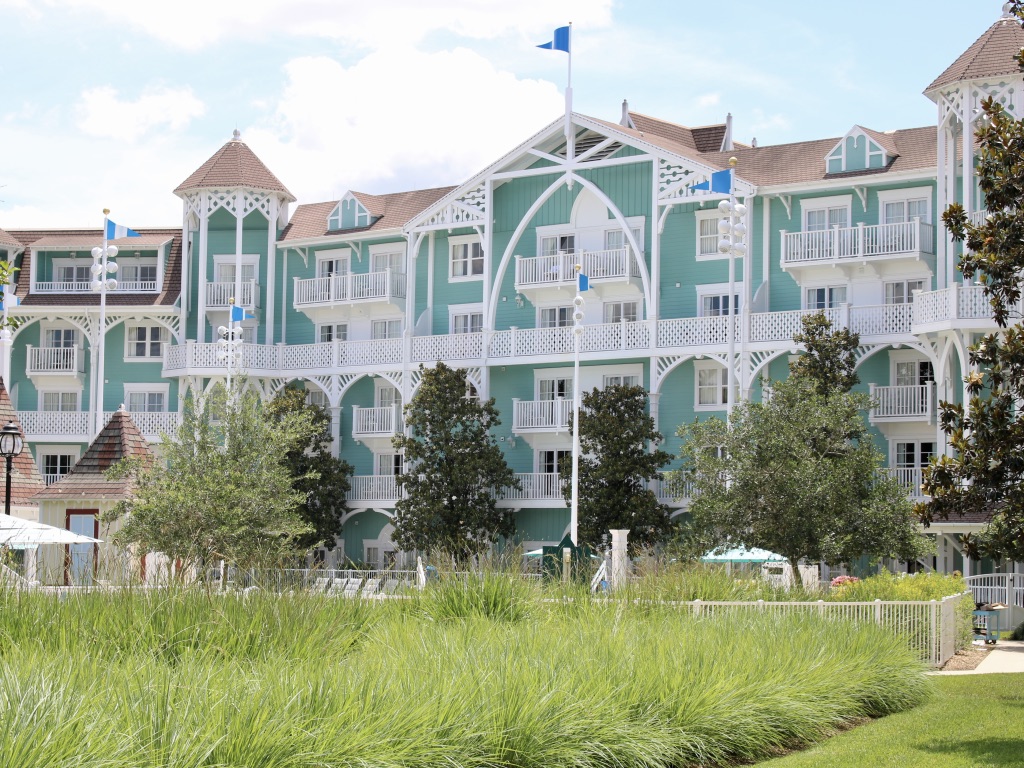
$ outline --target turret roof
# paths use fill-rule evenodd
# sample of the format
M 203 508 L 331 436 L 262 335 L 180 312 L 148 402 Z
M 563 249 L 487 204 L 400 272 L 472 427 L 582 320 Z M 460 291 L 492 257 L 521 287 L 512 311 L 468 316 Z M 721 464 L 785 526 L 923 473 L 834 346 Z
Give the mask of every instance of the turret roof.
M 1020 73 L 1019 66 L 1015 58 L 1024 46 L 1024 30 L 1017 19 L 1005 16 L 996 22 L 984 33 L 952 64 L 925 89 L 925 93 L 956 82 L 982 79 Z
M 38 470 L 31 450 L 26 441 L 21 453 L 12 459 L 11 488 L 11 498 L 12 506 L 33 506 L 37 503 L 31 498 L 45 487 Z M 17 415 L 3 381 L 0 379 L 0 428 L 11 422 L 15 423 L 24 440 L 25 434 L 18 420 Z M 5 467 L 0 466 L 0 472 L 5 472 Z
M 224 145 L 209 159 L 174 190 L 174 194 L 179 195 L 187 191 L 206 188 L 234 188 L 241 187 L 280 193 L 292 201 L 296 199 L 284 185 L 240 138 L 240 134 L 236 130 L 234 137 Z

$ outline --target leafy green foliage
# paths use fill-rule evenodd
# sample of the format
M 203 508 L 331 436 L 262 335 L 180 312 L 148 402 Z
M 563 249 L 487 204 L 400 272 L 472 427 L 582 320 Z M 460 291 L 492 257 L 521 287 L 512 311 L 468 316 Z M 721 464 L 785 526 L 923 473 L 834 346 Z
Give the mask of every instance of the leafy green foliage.
M 823 311 L 801 317 L 802 330 L 794 336 L 794 341 L 804 347 L 803 352 L 790 365 L 791 374 L 813 382 L 818 394 L 826 397 L 835 393 L 848 392 L 860 381 L 855 371 L 856 360 L 855 355 L 859 342 L 859 335 L 844 328 L 834 332 L 831 322 Z
M 871 404 L 866 395 L 844 391 L 851 369 L 845 374 L 855 340 L 838 333 L 836 339 L 826 338 L 827 327 L 812 318 L 803 335 L 813 330 L 806 366 L 794 365 L 790 379 L 773 384 L 767 403 L 743 402 L 734 410 L 729 424 L 716 418 L 680 427 L 685 464 L 682 477 L 693 481 L 692 535 L 705 545 L 728 543 L 766 549 L 787 557 L 799 585 L 799 560 L 849 563 L 863 556 L 913 559 L 927 552 L 928 543 L 916 532 L 907 495 L 896 479 L 881 472 L 885 459 L 875 446 L 862 414 Z
M 597 546 L 610 529 L 628 529 L 631 550 L 647 547 L 664 540 L 672 528 L 668 509 L 648 486 L 650 481 L 661 477 L 660 469 L 671 459 L 671 454 L 656 448 L 664 439 L 654 428 L 654 421 L 647 411 L 647 393 L 642 387 L 614 385 L 583 394 L 580 417 L 579 502 L 578 542 Z M 559 468 L 566 503 L 571 505 L 571 457 L 565 457 Z M 575 429 L 570 418 L 570 429 Z
M 299 537 L 295 542 L 297 546 L 305 548 L 321 545 L 333 550 L 342 532 L 341 519 L 346 509 L 346 494 L 350 488 L 350 478 L 353 472 L 353 466 L 331 454 L 331 417 L 325 409 L 306 401 L 306 392 L 296 387 L 286 387 L 267 404 L 267 415 L 278 423 L 290 414 L 309 414 L 300 422 L 307 427 L 285 454 L 285 462 L 293 479 L 293 488 L 303 495 L 304 500 L 298 507 L 299 516 L 312 528 L 310 532 Z
M 294 479 L 283 459 L 289 450 L 300 443 L 311 428 L 312 415 L 306 412 L 284 414 L 277 420 L 268 419 L 264 404 L 255 393 L 243 391 L 244 382 L 237 382 L 230 395 L 219 385 L 206 395 L 186 398 L 181 423 L 174 436 L 164 436 L 160 460 L 145 466 L 136 460 L 121 462 L 110 470 L 110 477 L 130 477 L 134 482 L 134 495 L 103 516 L 105 520 L 124 522 L 113 538 L 116 544 L 143 552 L 156 551 L 187 564 L 200 564 L 222 559 L 247 567 L 276 563 L 302 549 L 294 543 L 312 531 L 296 511 L 305 498 L 293 488 Z
M 501 536 L 510 537 L 516 530 L 511 510 L 499 509 L 496 502 L 507 488 L 519 488 L 519 483 L 490 431 L 500 423 L 493 398 L 483 402 L 470 392 L 465 370 L 451 368 L 440 362 L 433 368 L 420 367 L 421 381 L 416 394 L 403 410 L 408 433 L 393 437 L 393 446 L 404 453 L 404 472 L 397 478 L 406 495 L 396 503 L 393 540 L 404 550 L 444 550 L 462 559 L 484 551 Z
M 986 335 L 969 349 L 969 361 L 973 369 L 965 381 L 969 400 L 968 405 L 941 402 L 940 426 L 947 436 L 952 455 L 940 456 L 924 472 L 924 491 L 932 497 L 929 503 L 919 505 L 917 511 L 924 524 L 970 514 L 991 516 L 990 526 L 978 537 L 966 537 L 967 550 L 975 557 L 985 556 L 998 559 L 1024 560 L 1024 425 L 1019 404 L 1024 400 L 1024 330 L 1020 322 L 1021 285 L 1024 256 L 1024 124 L 1008 115 L 991 97 L 982 102 L 984 116 L 977 131 L 979 185 L 990 213 L 981 225 L 972 225 L 960 203 L 951 205 L 942 217 L 954 240 L 967 244 L 958 266 L 966 279 L 980 279 L 1001 331 Z M 1023 2 L 1014 2 L 1013 14 L 1024 19 Z M 1017 60 L 1024 69 L 1024 52 Z

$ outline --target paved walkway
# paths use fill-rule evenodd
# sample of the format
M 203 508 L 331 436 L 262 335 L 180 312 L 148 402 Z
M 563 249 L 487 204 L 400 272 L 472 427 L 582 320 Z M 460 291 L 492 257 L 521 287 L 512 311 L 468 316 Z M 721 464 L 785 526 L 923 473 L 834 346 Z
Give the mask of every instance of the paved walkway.
M 1024 673 L 1024 641 L 999 640 L 983 661 L 973 670 L 938 671 L 933 673 L 939 675 L 961 675 L 1007 673 Z

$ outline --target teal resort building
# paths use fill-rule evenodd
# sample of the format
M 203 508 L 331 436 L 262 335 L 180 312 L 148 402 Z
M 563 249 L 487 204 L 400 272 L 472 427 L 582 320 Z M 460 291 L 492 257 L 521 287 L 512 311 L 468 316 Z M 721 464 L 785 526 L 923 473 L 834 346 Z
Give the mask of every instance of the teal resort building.
M 515 510 L 518 543 L 528 548 L 560 542 L 571 522 L 556 474 L 558 462 L 572 447 L 567 425 L 573 394 L 573 306 L 576 264 L 587 274 L 579 381 L 584 390 L 621 383 L 640 384 L 649 392 L 650 410 L 670 452 L 679 450 L 678 425 L 725 412 L 740 398 L 762 398 L 762 377 L 786 377 L 801 317 L 818 309 L 860 335 L 857 373 L 876 403 L 867 416 L 890 468 L 914 498 L 919 497 L 922 468 L 947 446 L 936 419 L 939 400 L 962 402 L 969 344 L 996 327 L 980 286 L 964 282 L 956 267 L 959 249 L 940 224 L 941 210 L 959 200 L 976 222 L 986 211 L 975 181 L 973 134 L 981 100 L 993 96 L 1018 118 L 1024 117 L 1024 80 L 1013 57 L 1024 45 L 1024 33 L 1014 20 L 1001 17 L 923 91 L 936 108 L 935 124 L 884 131 L 871 129 L 885 114 L 867 115 L 843 135 L 773 147 L 735 141 L 731 117 L 716 126 L 688 127 L 615 106 L 609 120 L 575 113 L 563 115 L 460 185 L 376 195 L 349 190 L 340 200 L 298 201 L 285 184 L 287 169 L 269 169 L 237 133 L 172 191 L 181 200 L 182 220 L 117 241 L 118 287 L 108 294 L 101 324 L 98 295 L 90 290 L 92 249 L 102 243 L 101 231 L 28 230 L 0 221 L 0 255 L 18 267 L 9 289 L 20 301 L 7 312 L 20 322 L 0 361 L 15 411 L 44 484 L 59 483 L 122 405 L 149 442 L 175 428 L 185 393 L 205 390 L 228 374 L 217 343 L 233 300 L 247 311 L 238 368 L 264 397 L 295 382 L 332 415 L 333 448 L 355 468 L 341 542 L 326 558 L 383 565 L 396 558 L 392 522 L 402 458 L 391 446 L 424 367 L 440 362 L 466 369 L 476 395 L 495 398 L 503 422 L 493 432 L 522 485 L 499 502 Z M 734 190 L 745 209 L 744 257 L 719 253 L 719 202 L 728 196 L 699 187 L 730 165 L 735 157 Z M 936 557 L 901 567 L 975 572 L 992 564 L 964 562 L 959 540 L 985 521 L 966 517 L 933 524 Z M 87 532 L 98 504 L 77 496 L 64 503 L 62 524 Z M 674 491 L 656 488 L 677 515 L 687 508 L 685 488 Z

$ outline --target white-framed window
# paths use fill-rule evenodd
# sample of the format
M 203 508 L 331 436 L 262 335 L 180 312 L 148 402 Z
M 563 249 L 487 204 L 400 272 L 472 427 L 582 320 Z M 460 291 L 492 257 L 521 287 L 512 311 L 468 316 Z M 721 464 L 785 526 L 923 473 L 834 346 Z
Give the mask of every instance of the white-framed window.
M 236 278 L 236 255 L 214 255 L 214 261 L 216 282 L 225 283 L 234 283 Z M 245 254 L 241 256 L 241 283 L 250 283 L 259 279 L 258 268 L 258 255 Z
M 917 219 L 926 224 L 931 222 L 931 210 L 932 190 L 928 187 L 918 187 L 878 192 L 880 224 L 906 223 Z
M 484 256 L 481 242 L 476 235 L 455 237 L 449 239 L 450 249 L 450 278 L 456 280 L 482 279 L 484 270 Z
M 55 281 L 65 283 L 91 283 L 91 260 L 65 259 L 55 259 L 53 262 L 53 272 Z
M 697 362 L 695 366 L 695 385 L 696 393 L 695 410 L 721 410 L 728 402 L 728 373 L 726 367 L 713 363 L 703 363 Z
M 573 305 L 565 305 L 567 306 L 543 307 L 538 309 L 538 322 L 537 324 L 539 328 L 551 328 L 566 327 L 573 324 L 572 316 L 573 312 Z
M 346 275 L 350 273 L 350 253 L 349 249 L 324 251 L 317 254 L 316 267 L 316 273 L 318 278 Z
M 383 272 L 389 270 L 400 273 L 404 272 L 405 266 L 404 251 L 399 244 L 389 244 L 387 245 L 370 247 L 371 255 L 371 270 L 374 272 Z
M 41 391 L 39 394 L 39 402 L 40 410 L 50 412 L 71 412 L 78 411 L 79 391 Z
M 575 234 L 559 234 L 555 235 L 549 235 L 540 237 L 540 256 L 553 256 L 559 254 L 574 254 L 576 237 Z
M 831 230 L 837 227 L 845 228 L 850 226 L 851 217 L 852 195 L 839 195 L 836 196 L 806 199 L 801 202 L 801 208 L 803 215 L 804 231 L 809 232 Z
M 896 441 L 894 448 L 894 466 L 901 468 L 921 468 L 927 466 L 936 452 L 936 442 L 909 440 L 907 441 Z
M 886 305 L 891 305 L 912 303 L 914 291 L 924 290 L 925 282 L 922 278 L 914 280 L 909 280 L 889 281 L 884 284 L 884 301 Z
M 388 382 L 378 380 L 375 385 L 375 407 L 382 408 L 388 408 L 393 407 L 400 403 L 400 394 L 398 390 Z
M 735 314 L 741 310 L 741 298 L 743 294 L 743 284 L 738 282 L 734 284 L 734 292 L 730 298 L 729 283 L 705 284 L 697 286 L 697 305 L 699 316 L 704 317 L 714 317 Z
M 76 329 L 70 328 L 51 328 L 45 328 L 43 337 L 44 347 L 49 349 L 60 348 L 72 348 L 78 345 L 78 333 Z
M 636 375 L 605 375 L 603 378 L 603 386 L 606 388 L 612 386 L 640 386 L 640 377 Z
M 327 323 L 317 325 L 317 338 L 320 343 L 325 343 L 337 341 L 348 341 L 348 327 L 347 323 Z
M 125 355 L 128 359 L 151 358 L 161 358 L 164 343 L 168 341 L 168 333 L 164 327 L 157 325 L 131 325 L 126 328 L 126 348 Z
M 40 471 L 47 486 L 51 485 L 67 475 L 78 459 L 77 454 L 62 450 L 57 452 L 45 452 L 40 455 Z
M 722 218 L 718 211 L 714 209 L 699 210 L 695 213 L 697 234 L 696 256 L 697 260 L 720 259 L 727 258 L 727 254 L 723 254 L 718 251 L 718 244 L 720 237 L 718 230 L 718 223 Z
M 156 257 L 146 257 L 127 261 L 120 264 L 118 277 L 119 287 L 128 290 L 156 290 L 157 278 L 157 264 Z
M 536 455 L 537 467 L 537 472 L 553 474 L 558 473 L 561 462 L 571 457 L 571 450 L 539 450 Z
M 639 303 L 636 301 L 616 301 L 614 302 L 606 302 L 603 307 L 604 323 L 635 322 L 639 319 Z
M 371 325 L 371 333 L 372 339 L 378 340 L 398 338 L 402 335 L 402 323 L 401 319 L 392 319 L 390 320 L 374 320 Z
M 124 388 L 125 394 L 125 404 L 129 412 L 139 413 L 150 412 L 167 412 L 167 408 L 169 389 L 169 385 L 151 384 L 125 384 Z
M 897 386 L 915 386 L 934 382 L 934 372 L 932 363 L 913 352 L 890 352 L 890 374 L 892 383 Z
M 847 291 L 846 286 L 822 286 L 824 287 L 807 288 L 805 292 L 805 308 L 809 310 L 817 310 L 833 308 L 837 308 L 846 303 Z
M 606 230 L 604 234 L 604 247 L 606 251 L 622 250 L 629 247 L 629 242 L 621 228 Z M 630 231 L 639 248 L 643 249 L 643 230 L 639 227 L 630 227 Z
M 399 453 L 378 453 L 375 460 L 376 474 L 382 476 L 396 476 L 403 473 L 404 456 Z
M 543 401 L 548 401 L 571 398 L 573 395 L 573 379 L 570 377 L 557 377 L 553 378 L 542 378 L 537 380 L 537 399 Z
M 307 403 L 326 409 L 329 408 L 329 401 L 327 395 L 324 391 L 317 388 L 310 388 L 306 390 L 306 399 Z
M 449 332 L 453 334 L 479 333 L 483 328 L 483 308 L 481 303 L 449 305 Z

